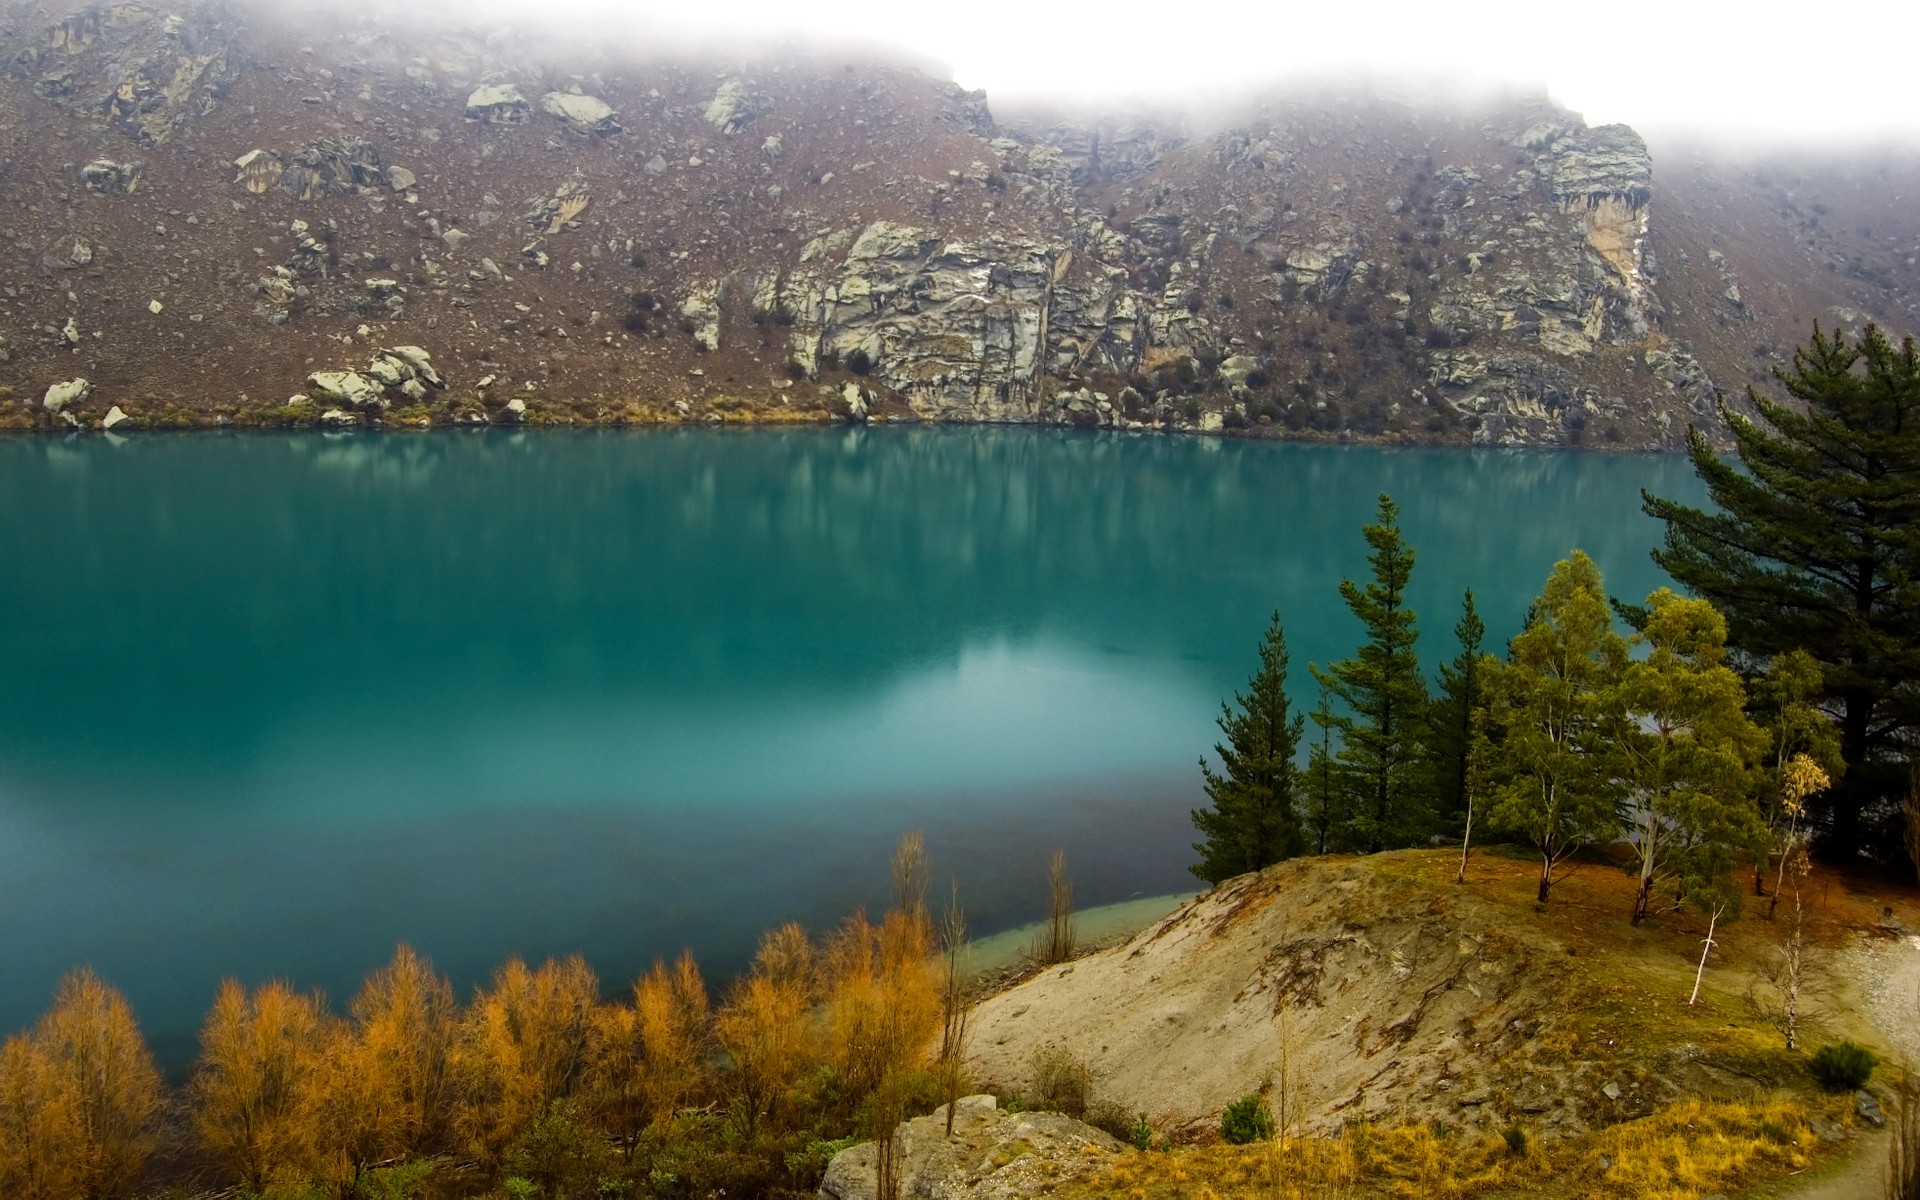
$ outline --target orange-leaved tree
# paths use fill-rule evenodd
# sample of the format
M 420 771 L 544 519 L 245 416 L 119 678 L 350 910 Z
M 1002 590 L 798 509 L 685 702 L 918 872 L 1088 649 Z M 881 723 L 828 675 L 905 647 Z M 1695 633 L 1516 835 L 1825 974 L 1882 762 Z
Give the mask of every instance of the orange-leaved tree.
M 262 1193 L 276 1176 L 299 1169 L 312 1155 L 311 1139 L 320 1132 L 304 1119 L 303 1109 L 323 1060 L 329 1027 L 319 997 L 297 993 L 285 983 L 269 982 L 251 994 L 236 980 L 223 981 L 201 1033 L 201 1055 L 188 1087 L 191 1122 L 202 1146 L 225 1162 L 244 1192 Z
M 358 1192 L 364 1173 L 377 1163 L 435 1153 L 446 1145 L 451 1101 L 450 1047 L 458 1013 L 450 984 L 409 947 L 401 945 L 391 963 L 367 978 L 351 1007 L 349 1021 L 332 1026 L 302 1110 L 314 1144 L 322 1150 L 318 1169 L 344 1200 Z
M 783 1122 L 794 1083 L 819 1060 L 818 1038 L 812 1011 L 815 994 L 815 970 L 812 945 L 801 926 L 790 923 L 763 935 L 751 972 L 734 982 L 714 1023 L 715 1038 L 729 1063 L 730 1113 L 743 1135 L 751 1138 L 767 1122 Z
M 586 1067 L 589 1035 L 598 1001 L 598 980 L 582 958 L 576 955 L 560 962 L 550 960 L 533 970 L 517 957 L 496 972 L 491 986 L 477 995 L 462 1023 L 455 1051 L 460 1092 L 459 1129 L 468 1149 L 489 1165 L 499 1165 L 507 1150 L 553 1102 L 571 1094 Z
M 157 1143 L 164 1098 L 160 1077 L 125 998 L 84 968 L 67 976 L 59 986 L 53 1007 L 29 1034 L 14 1036 L 0 1050 L 0 1194 L 20 1200 L 107 1200 L 127 1194 L 140 1177 Z

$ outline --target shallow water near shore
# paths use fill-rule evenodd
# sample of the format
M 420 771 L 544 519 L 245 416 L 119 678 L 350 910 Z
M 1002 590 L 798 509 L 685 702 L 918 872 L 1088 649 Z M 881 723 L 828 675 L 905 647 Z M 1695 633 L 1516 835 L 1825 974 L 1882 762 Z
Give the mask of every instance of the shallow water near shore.
M 163 1058 L 178 1067 L 222 975 L 324 988 L 337 1006 L 404 939 L 469 989 L 506 957 L 585 952 L 611 990 L 684 945 L 718 978 L 743 965 L 761 928 L 789 919 L 824 928 L 854 905 L 884 902 L 887 850 L 905 828 L 925 830 L 940 896 L 952 875 L 982 936 L 1042 915 L 1047 853 L 1064 846 L 1083 907 L 1192 890 L 1189 810 L 1202 802 L 1196 760 L 1212 744 L 1219 701 L 1244 682 L 1269 611 L 1285 614 L 1299 703 L 1312 703 L 1306 664 L 1348 654 L 1359 637 L 1336 583 L 1366 570 L 1359 529 L 1383 489 L 1401 501 L 1428 664 L 1450 655 L 1461 590 L 1475 587 L 1494 648 L 1513 632 L 1551 564 L 1576 545 L 1596 556 L 1616 594 L 1636 599 L 1664 581 L 1646 557 L 1658 530 L 1639 513 L 1639 488 L 1699 500 L 1701 489 L 1681 457 L 1354 448 L 1006 429 L 838 430 L 92 437 L 0 440 L 0 1033 L 29 1023 L 66 969 L 88 964 L 127 991 Z

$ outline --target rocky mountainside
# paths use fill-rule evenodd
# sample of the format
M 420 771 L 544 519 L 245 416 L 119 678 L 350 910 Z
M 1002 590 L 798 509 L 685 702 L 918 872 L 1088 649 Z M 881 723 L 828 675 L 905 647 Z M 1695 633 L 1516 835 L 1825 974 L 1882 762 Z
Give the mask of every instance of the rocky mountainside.
M 1420 103 L 1365 90 L 1266 95 L 1205 129 L 1173 119 L 992 112 L 985 96 L 866 55 L 789 48 L 707 59 L 524 28 L 445 28 L 349 11 L 282 12 L 200 0 L 164 9 L 127 2 L 4 7 L 0 35 L 0 427 L 441 424 L 863 419 L 1029 422 L 1492 444 L 1674 446 L 1688 422 L 1713 423 L 1715 394 L 1764 376 L 1816 319 L 1911 328 L 1920 285 L 1917 159 L 1904 153 L 1754 167 L 1684 148 L 1659 158 L 1626 126 L 1595 127 L 1535 96 Z

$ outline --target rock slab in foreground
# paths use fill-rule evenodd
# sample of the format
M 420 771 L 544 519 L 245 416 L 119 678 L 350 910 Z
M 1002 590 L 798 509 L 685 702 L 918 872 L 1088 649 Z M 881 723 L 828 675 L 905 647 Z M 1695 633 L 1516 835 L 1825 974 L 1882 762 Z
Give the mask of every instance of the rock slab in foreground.
M 1038 1194 L 1044 1186 L 1075 1173 L 1087 1164 L 1102 1164 L 1107 1155 L 1125 1152 L 1123 1145 L 1102 1131 L 1062 1114 L 1039 1112 L 1005 1113 L 990 1094 L 962 1098 L 957 1102 L 952 1138 L 946 1136 L 946 1106 L 904 1124 L 899 1133 L 900 1197 L 924 1200 L 1006 1200 Z M 841 1152 L 830 1162 L 818 1194 L 825 1200 L 878 1200 L 876 1144 L 868 1141 Z

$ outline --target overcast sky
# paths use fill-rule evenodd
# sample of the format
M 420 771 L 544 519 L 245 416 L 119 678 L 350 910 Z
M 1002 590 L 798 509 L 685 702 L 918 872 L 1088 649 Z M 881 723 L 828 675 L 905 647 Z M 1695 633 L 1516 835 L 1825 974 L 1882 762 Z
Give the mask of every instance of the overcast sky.
M 1234 3 L 1230 0 L 1101 0 L 965 0 L 955 3 L 915 3 L 910 0 L 814 0 L 804 6 L 755 0 L 701 6 L 652 0 L 599 0 L 617 21 L 643 26 L 659 20 L 715 22 L 764 34 L 783 29 L 835 42 L 875 41 L 901 46 L 944 63 L 956 80 L 996 97 L 1209 98 L 1237 85 L 1365 65 L 1390 73 L 1409 71 L 1461 79 L 1539 84 L 1594 124 L 1622 121 L 1647 129 L 1693 129 L 1804 140 L 1832 130 L 1856 137 L 1898 132 L 1908 142 L 1920 135 L 1913 52 L 1920 43 L 1920 0 L 1843 3 L 1709 3 L 1686 0 L 1567 4 L 1541 0 L 1453 3 L 1413 0 Z

